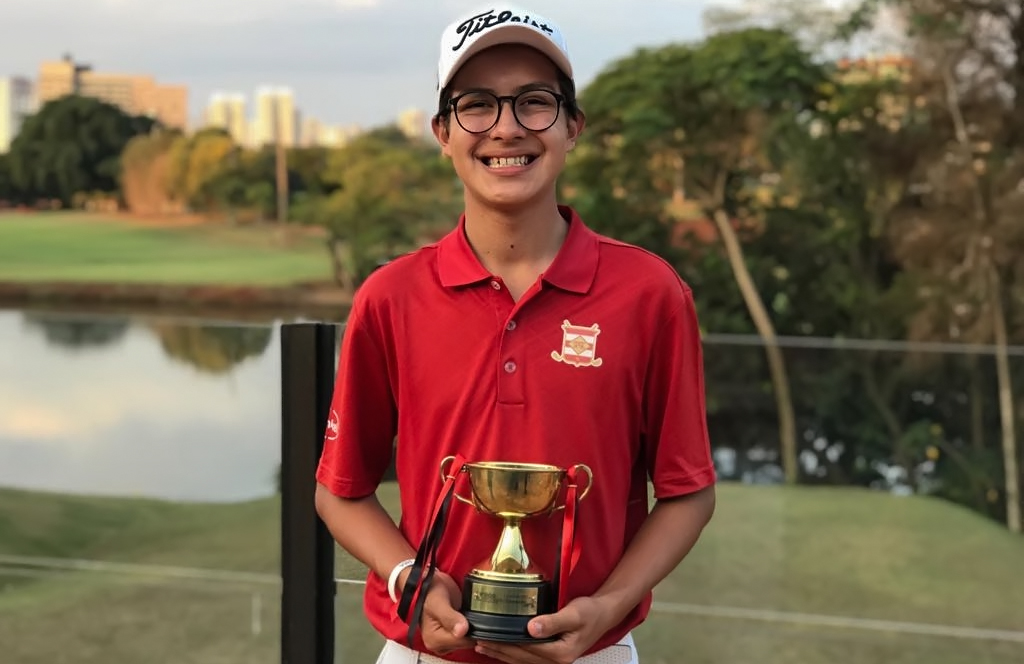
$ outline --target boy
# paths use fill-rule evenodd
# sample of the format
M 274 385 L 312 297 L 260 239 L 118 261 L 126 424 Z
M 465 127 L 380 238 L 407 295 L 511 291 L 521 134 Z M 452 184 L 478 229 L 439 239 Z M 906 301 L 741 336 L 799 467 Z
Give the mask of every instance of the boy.
M 387 640 L 378 662 L 630 663 L 639 661 L 630 633 L 649 613 L 652 590 L 690 551 L 714 511 L 714 475 L 705 423 L 702 357 L 692 294 L 672 268 L 656 256 L 591 232 L 574 211 L 556 202 L 556 180 L 586 121 L 576 102 L 572 66 L 561 31 L 552 21 L 521 8 L 500 5 L 456 19 L 443 33 L 438 70 L 439 107 L 432 124 L 436 139 L 464 185 L 464 211 L 455 230 L 440 241 L 395 260 L 375 272 L 357 292 L 343 339 L 332 411 L 318 474 L 317 509 L 338 543 L 370 568 L 364 603 L 367 618 Z M 475 638 L 460 608 L 463 576 L 494 550 L 501 521 L 458 502 L 452 503 L 419 619 L 410 627 L 396 609 L 412 571 L 410 564 L 431 520 L 442 485 L 441 460 L 456 453 L 469 461 L 532 462 L 568 468 L 581 463 L 593 470 L 593 487 L 579 506 L 575 530 L 580 552 L 562 609 L 530 620 L 529 634 L 551 642 L 503 643 Z M 535 557 L 556 550 L 562 519 L 536 518 L 521 524 L 526 547 Z M 374 494 L 395 450 L 402 516 L 397 528 Z M 653 484 L 657 504 L 648 512 L 648 480 Z

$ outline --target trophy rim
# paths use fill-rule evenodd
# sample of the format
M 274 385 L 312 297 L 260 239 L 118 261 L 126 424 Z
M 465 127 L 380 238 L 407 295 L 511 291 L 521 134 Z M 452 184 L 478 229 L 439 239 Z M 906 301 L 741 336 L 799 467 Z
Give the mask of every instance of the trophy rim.
M 465 464 L 464 469 L 469 477 L 472 490 L 472 503 L 479 509 L 490 514 L 504 518 L 518 519 L 536 516 L 551 512 L 560 490 L 560 486 L 566 474 L 565 470 L 555 465 L 509 461 L 481 461 Z M 514 498 L 509 502 L 501 491 L 496 492 L 490 487 L 491 480 L 495 480 L 504 488 L 519 485 L 524 481 L 534 488 L 544 487 L 543 493 L 531 496 L 529 505 L 532 509 L 522 509 L 524 503 Z M 544 497 L 543 505 L 537 505 L 537 496 Z
M 564 473 L 565 469 L 555 465 L 525 462 L 499 461 L 481 461 L 466 463 L 465 467 L 469 469 L 516 471 L 549 472 L 558 473 Z

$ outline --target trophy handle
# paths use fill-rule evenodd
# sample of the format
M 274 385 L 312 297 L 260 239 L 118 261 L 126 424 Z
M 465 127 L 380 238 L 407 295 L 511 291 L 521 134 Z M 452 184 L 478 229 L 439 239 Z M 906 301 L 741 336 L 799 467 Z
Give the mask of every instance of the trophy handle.
M 591 469 L 586 464 L 576 464 L 574 467 L 579 471 L 586 475 L 587 479 L 587 483 L 585 487 L 579 495 L 579 500 L 583 500 L 589 492 L 593 484 L 593 477 Z
M 593 483 L 593 477 L 591 469 L 586 464 L 576 464 L 572 467 L 585 474 L 587 478 L 587 484 L 579 495 L 577 500 L 583 500 L 589 492 Z M 550 513 L 565 509 L 565 505 L 559 505 L 551 509 Z
M 451 464 L 456 460 L 454 455 L 444 457 L 440 464 L 440 471 L 442 482 L 447 481 L 450 475 L 449 474 Z M 464 503 L 476 507 L 472 501 L 459 495 L 457 491 L 453 491 L 454 497 Z M 462 472 L 462 467 L 456 472 Z

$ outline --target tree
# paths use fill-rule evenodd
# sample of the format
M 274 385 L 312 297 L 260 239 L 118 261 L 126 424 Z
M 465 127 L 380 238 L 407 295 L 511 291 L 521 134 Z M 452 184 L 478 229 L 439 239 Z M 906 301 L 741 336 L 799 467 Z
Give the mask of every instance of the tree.
M 702 16 L 705 32 L 711 34 L 733 32 L 753 28 L 786 31 L 797 39 L 809 53 L 828 54 L 833 58 L 846 47 L 845 42 L 837 37 L 836 28 L 847 14 L 842 8 L 820 2 L 810 2 L 806 0 L 774 0 L 768 3 L 761 0 L 743 0 L 742 2 L 708 6 Z
M 180 131 L 158 131 L 133 137 L 125 147 L 121 157 L 121 172 L 122 193 L 125 204 L 132 212 L 144 214 L 164 214 L 178 207 L 174 202 L 169 186 L 172 151 L 177 144 L 184 139 Z
M 784 164 L 777 193 L 793 200 L 793 208 L 769 209 L 766 235 L 776 235 L 780 228 L 801 235 L 802 252 L 793 241 L 774 250 L 781 255 L 809 257 L 805 262 L 790 261 L 790 301 L 801 303 L 799 332 L 860 339 L 903 339 L 908 333 L 906 322 L 918 305 L 913 275 L 906 272 L 895 254 L 891 237 L 900 207 L 912 196 L 920 153 L 932 139 L 931 112 L 915 103 L 905 84 L 907 71 L 903 60 L 842 61 L 805 124 L 794 125 L 777 135 L 769 149 L 777 154 L 773 161 Z M 916 433 L 919 423 L 907 408 L 906 390 L 921 373 L 920 358 L 909 354 L 895 360 L 890 352 L 860 351 L 855 359 L 839 353 L 804 384 L 804 390 L 814 394 L 820 418 L 803 428 L 826 440 L 842 440 L 849 455 L 878 460 L 905 469 L 910 486 L 917 488 L 914 473 L 928 454 Z M 865 403 L 845 406 L 852 385 L 861 388 Z M 796 223 L 780 222 L 779 217 L 796 216 Z M 834 385 L 839 391 L 831 395 L 824 385 Z M 780 325 L 786 326 L 785 316 L 778 315 Z
M 814 108 L 828 74 L 809 57 L 792 37 L 781 31 L 756 28 L 714 35 L 699 46 L 671 45 L 655 49 L 642 49 L 610 66 L 584 91 L 582 102 L 592 121 L 579 150 L 584 172 L 597 179 L 581 184 L 591 199 L 581 201 L 598 220 L 612 213 L 631 223 L 645 224 L 663 236 L 695 209 L 714 223 L 748 312 L 765 346 L 777 409 L 783 466 L 788 482 L 795 482 L 798 476 L 794 410 L 785 363 L 770 316 L 749 271 L 742 249 L 742 236 L 758 233 L 763 223 L 763 195 L 771 191 L 780 167 L 766 148 L 780 128 L 798 121 L 806 110 Z M 592 203 L 601 202 L 604 212 Z
M 128 115 L 116 106 L 93 98 L 70 95 L 48 102 L 35 114 L 26 119 L 18 135 L 11 144 L 9 155 L 11 173 L 14 184 L 26 196 L 58 199 L 69 207 L 75 194 L 91 192 L 115 194 L 119 191 L 120 155 L 131 138 L 151 131 L 156 123 L 148 117 Z
M 932 149 L 924 154 L 918 174 L 922 193 L 916 204 L 903 209 L 899 249 L 906 264 L 930 277 L 930 288 L 922 292 L 926 308 L 915 324 L 939 338 L 993 343 L 995 351 L 1007 525 L 1014 533 L 1022 530 L 1021 501 L 1014 394 L 1007 347 L 1014 323 L 1009 290 L 1016 275 L 1016 256 L 1024 247 L 1024 235 L 1018 222 L 1024 203 L 1019 185 L 1024 175 L 1024 14 L 1016 4 L 960 0 L 893 0 L 866 3 L 856 17 L 862 27 L 870 22 L 872 11 L 884 6 L 901 12 L 909 29 L 908 42 L 914 65 L 913 87 L 935 115 Z
M 0 155 L 0 208 L 5 204 L 10 204 L 15 202 L 21 198 L 20 193 L 13 180 L 8 154 L 4 153 Z
M 324 181 L 335 190 L 327 197 L 307 197 L 294 207 L 293 216 L 301 222 L 324 226 L 327 231 L 327 243 L 337 283 L 350 290 L 356 288 L 372 270 L 398 253 L 417 244 L 419 238 L 439 224 L 451 225 L 461 204 L 461 191 L 450 167 L 433 146 L 406 138 L 387 127 L 364 135 L 329 156 Z
M 168 188 L 173 197 L 196 209 L 205 210 L 211 207 L 214 203 L 204 186 L 229 166 L 229 157 L 236 149 L 233 140 L 225 130 L 218 128 L 207 128 L 187 137 L 181 137 L 172 148 L 168 173 Z

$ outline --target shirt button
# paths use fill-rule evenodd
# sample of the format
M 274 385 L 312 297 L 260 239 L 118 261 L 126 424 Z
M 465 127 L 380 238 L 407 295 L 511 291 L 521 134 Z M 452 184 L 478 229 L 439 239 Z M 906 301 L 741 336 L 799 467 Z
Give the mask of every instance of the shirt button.
M 516 329 L 517 325 L 516 321 L 514 320 L 510 320 L 505 328 L 509 331 L 512 331 Z
M 501 284 L 496 280 L 491 280 L 491 285 L 494 290 L 501 290 Z
M 507 361 L 504 365 L 504 370 L 508 373 L 513 373 L 516 371 L 517 367 L 516 363 L 513 361 Z

